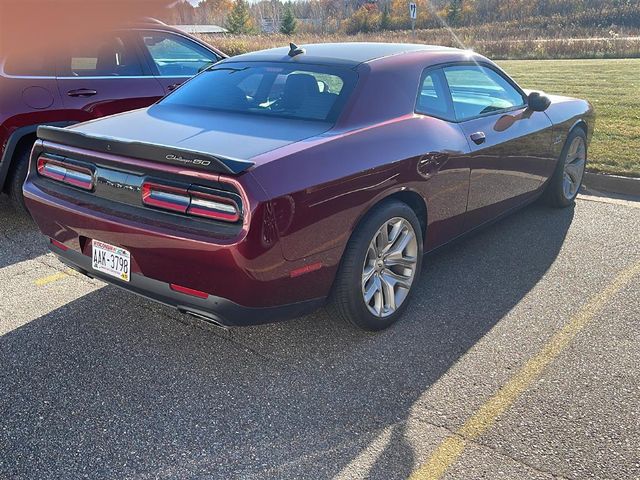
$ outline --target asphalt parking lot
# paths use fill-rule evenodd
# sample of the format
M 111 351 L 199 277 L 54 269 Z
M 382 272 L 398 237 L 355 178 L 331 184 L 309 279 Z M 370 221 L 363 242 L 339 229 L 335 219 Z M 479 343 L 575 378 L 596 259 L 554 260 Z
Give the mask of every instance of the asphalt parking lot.
M 562 478 L 632 479 L 640 476 L 640 204 L 581 197 L 573 209 L 553 210 L 536 204 L 427 258 L 418 290 L 403 322 L 381 334 L 365 334 L 333 321 L 323 311 L 290 322 L 226 331 L 202 326 L 165 307 L 69 272 L 50 255 L 30 219 L 12 211 L 3 197 L 0 206 L 0 479 L 311 478 L 367 478 L 528 479 Z

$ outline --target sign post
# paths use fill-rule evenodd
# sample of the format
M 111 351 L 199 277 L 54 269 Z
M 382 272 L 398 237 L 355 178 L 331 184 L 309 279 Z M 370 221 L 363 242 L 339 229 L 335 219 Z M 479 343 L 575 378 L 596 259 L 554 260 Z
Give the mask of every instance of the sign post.
M 416 3 L 410 1 L 409 5 L 409 9 L 410 17 L 411 21 L 412 35 L 415 41 L 415 27 L 417 16 L 417 7 Z

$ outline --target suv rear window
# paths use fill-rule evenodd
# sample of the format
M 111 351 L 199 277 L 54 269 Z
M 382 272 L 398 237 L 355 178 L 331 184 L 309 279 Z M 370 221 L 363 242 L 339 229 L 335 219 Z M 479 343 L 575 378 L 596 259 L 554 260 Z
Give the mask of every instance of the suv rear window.
M 22 54 L 18 53 L 11 54 L 7 59 L 4 66 L 4 73 L 8 75 L 23 76 L 51 77 L 55 76 L 55 68 L 50 56 L 44 51 L 38 52 L 30 52 Z
M 356 81 L 356 73 L 352 70 L 335 67 L 257 62 L 250 63 L 224 63 L 207 70 L 161 101 L 161 105 L 179 105 L 221 111 L 278 117 L 332 122 L 336 120 Z
M 128 37 L 123 35 L 98 37 L 90 41 L 75 44 L 61 57 L 58 67 L 58 76 L 65 77 L 110 76 L 136 76 L 143 75 L 141 64 Z

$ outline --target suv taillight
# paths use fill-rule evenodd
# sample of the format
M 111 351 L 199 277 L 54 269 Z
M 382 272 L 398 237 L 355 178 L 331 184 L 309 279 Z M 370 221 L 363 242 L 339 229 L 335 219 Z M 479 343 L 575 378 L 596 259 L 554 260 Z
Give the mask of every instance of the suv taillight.
M 224 192 L 217 193 L 200 191 L 196 189 L 177 187 L 149 182 L 144 182 L 141 188 L 142 194 L 142 201 L 145 205 L 184 214 L 229 222 L 236 222 L 240 219 L 241 211 L 239 203 L 234 199 L 236 195 Z
M 89 168 L 40 156 L 37 161 L 37 170 L 40 175 L 51 179 L 89 191 L 93 190 L 94 184 L 94 178 L 93 171 Z

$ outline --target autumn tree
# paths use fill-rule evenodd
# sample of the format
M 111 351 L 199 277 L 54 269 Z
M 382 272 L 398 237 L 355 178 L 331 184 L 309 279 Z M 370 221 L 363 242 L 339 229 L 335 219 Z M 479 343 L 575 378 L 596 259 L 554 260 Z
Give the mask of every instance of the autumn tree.
M 198 21 L 193 23 L 210 24 L 221 25 L 225 24 L 226 20 L 234 5 L 232 0 L 202 0 L 195 9 L 195 14 Z
M 345 32 L 348 34 L 365 33 L 374 31 L 380 28 L 381 15 L 375 4 L 371 4 L 367 3 L 359 8 L 346 22 L 345 27 Z
M 195 12 L 194 8 L 190 3 L 185 0 L 182 0 L 177 2 L 170 7 L 168 20 L 171 24 L 182 25 L 187 25 L 195 23 Z

